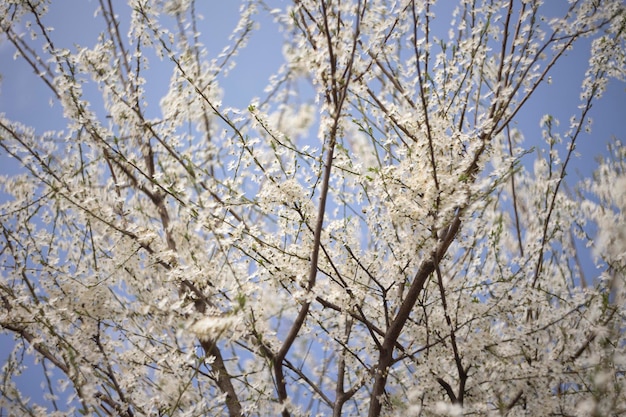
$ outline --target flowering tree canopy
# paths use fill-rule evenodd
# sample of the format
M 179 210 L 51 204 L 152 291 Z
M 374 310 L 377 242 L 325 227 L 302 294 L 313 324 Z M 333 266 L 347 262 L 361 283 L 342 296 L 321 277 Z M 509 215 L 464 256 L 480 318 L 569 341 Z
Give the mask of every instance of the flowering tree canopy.
M 0 177 L 2 197 L 0 208 L 0 327 L 13 338 L 8 352 L 2 352 L 1 407 L 11 415 L 231 416 L 254 415 L 618 415 L 626 412 L 626 217 L 626 152 L 617 138 L 591 178 L 566 187 L 565 178 L 579 142 L 590 128 L 589 111 L 611 82 L 626 81 L 626 8 L 621 0 L 570 0 L 557 14 L 540 0 L 344 0 L 244 1 L 228 46 L 217 54 L 205 47 L 199 1 L 129 0 L 130 9 L 105 0 L 92 4 L 103 30 L 94 45 L 60 43 L 47 23 L 49 0 L 13 0 L 0 3 L 1 42 L 29 65 L 63 111 L 64 129 L 39 133 L 34 128 L 0 114 L 0 157 L 19 162 L 20 170 Z M 571 119 L 561 125 L 552 113 L 539 120 L 544 136 L 531 143 L 545 152 L 531 152 L 520 118 L 532 97 L 548 85 L 554 68 L 573 46 L 587 42 L 590 58 L 582 84 L 567 86 L 580 92 L 580 101 L 571 106 Z M 234 105 L 222 85 L 262 19 L 281 30 L 283 59 L 263 95 L 242 106 Z M 42 367 L 43 400 L 29 399 L 18 379 L 27 367 Z M 151 67 L 168 69 L 168 91 L 148 110 Z

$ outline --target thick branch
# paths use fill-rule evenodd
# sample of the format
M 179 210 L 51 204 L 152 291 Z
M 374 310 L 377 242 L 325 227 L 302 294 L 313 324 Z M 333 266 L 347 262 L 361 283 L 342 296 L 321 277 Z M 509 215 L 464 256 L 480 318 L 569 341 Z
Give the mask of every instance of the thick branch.
M 393 361 L 393 353 L 395 345 L 427 280 L 430 275 L 435 269 L 435 259 L 441 259 L 454 239 L 460 227 L 461 223 L 460 216 L 462 212 L 458 212 L 451 225 L 439 243 L 436 249 L 430 258 L 423 260 L 409 289 L 405 299 L 401 305 L 396 316 L 389 327 L 384 338 L 379 354 L 379 359 L 376 367 L 375 380 L 371 395 L 369 413 L 369 417 L 379 417 L 382 406 L 382 397 L 384 393 L 388 375 L 388 371 Z
M 231 377 L 227 370 L 221 353 L 215 341 L 211 340 L 201 341 L 201 344 L 206 353 L 214 357 L 212 368 L 217 378 L 217 384 L 220 389 L 226 396 L 225 402 L 229 412 L 229 417 L 236 417 L 243 416 L 242 408 L 231 380 Z

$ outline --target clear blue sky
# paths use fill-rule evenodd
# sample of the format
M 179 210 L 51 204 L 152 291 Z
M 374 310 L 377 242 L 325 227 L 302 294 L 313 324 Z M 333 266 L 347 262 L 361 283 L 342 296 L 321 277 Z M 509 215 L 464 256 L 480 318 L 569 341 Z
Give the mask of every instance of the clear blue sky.
M 65 128 L 59 103 L 50 105 L 51 93 L 43 83 L 38 81 L 29 66 L 21 60 L 13 60 L 13 47 L 5 42 L 0 45 L 0 71 L 2 79 L 0 86 L 0 113 L 5 113 L 9 118 L 34 127 L 38 133 Z M 245 108 L 253 97 L 262 95 L 269 76 L 276 71 L 282 62 L 281 43 L 282 36 L 268 19 L 265 11 L 260 12 L 260 28 L 254 33 L 248 46 L 236 60 L 238 64 L 229 77 L 222 80 L 225 105 Z M 565 130 L 569 118 L 579 104 L 580 85 L 589 55 L 589 42 L 577 45 L 558 65 L 552 75 L 553 83 L 545 88 L 529 102 L 520 118 L 519 127 L 524 133 L 529 144 L 533 144 L 533 137 L 540 139 L 539 120 L 543 114 L 550 112 L 560 119 Z M 593 106 L 590 116 L 603 123 L 594 123 L 592 135 L 584 134 L 576 147 L 583 157 L 575 160 L 569 171 L 573 179 L 577 178 L 576 171 L 588 176 L 595 166 L 594 157 L 604 152 L 608 140 L 615 135 L 625 140 L 626 100 L 625 85 L 613 82 L 602 101 Z M 89 47 L 94 45 L 98 35 L 105 28 L 100 17 L 94 17 L 93 11 L 98 3 L 93 0 L 66 0 L 52 2 L 45 24 L 55 28 L 53 35 L 57 45 L 70 48 L 76 43 Z M 237 22 L 239 2 L 232 0 L 206 0 L 196 2 L 205 18 L 200 28 L 204 35 L 202 39 L 212 56 L 217 55 L 228 42 L 228 37 Z M 158 104 L 161 97 L 166 93 L 169 82 L 171 65 L 152 56 L 147 86 L 149 107 L 152 116 L 160 115 Z M 40 370 L 36 370 L 33 374 L 28 373 L 21 380 L 33 398 L 42 398 Z M 13 161 L 0 154 L 0 174 L 13 173 L 18 168 Z M 114 2 L 123 21 L 122 33 L 126 33 L 129 8 L 121 2 Z M 11 337 L 0 336 L 0 360 L 4 360 L 7 345 Z M 564 0 L 548 0 L 549 7 L 562 8 L 568 3 Z M 104 116 L 99 97 L 94 108 Z M 97 94 L 97 90 L 87 89 L 88 94 Z M 280 5 L 288 4 L 283 1 L 276 1 Z

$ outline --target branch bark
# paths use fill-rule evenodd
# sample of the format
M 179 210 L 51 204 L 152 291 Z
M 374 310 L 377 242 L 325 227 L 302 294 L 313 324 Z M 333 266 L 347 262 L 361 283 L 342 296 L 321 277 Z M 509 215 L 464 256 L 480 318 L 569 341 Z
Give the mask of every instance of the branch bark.
M 388 371 L 393 362 L 393 354 L 395 345 L 428 278 L 435 269 L 435 260 L 440 259 L 444 255 L 457 234 L 461 224 L 460 216 L 461 212 L 459 211 L 452 222 L 450 226 L 429 259 L 423 260 L 408 291 L 406 296 L 386 333 L 381 347 L 379 351 L 379 357 L 378 362 L 375 368 L 374 383 L 370 399 L 369 417 L 379 417 L 382 407 L 382 401 L 384 394 L 388 376 Z

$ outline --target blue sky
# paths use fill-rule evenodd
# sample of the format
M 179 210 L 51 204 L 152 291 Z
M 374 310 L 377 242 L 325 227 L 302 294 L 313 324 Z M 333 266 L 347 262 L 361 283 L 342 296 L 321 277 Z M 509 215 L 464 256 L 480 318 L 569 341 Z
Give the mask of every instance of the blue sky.
M 12 46 L 5 42 L 0 44 L 0 71 L 2 79 L 0 86 L 0 113 L 5 113 L 7 117 L 33 127 L 39 133 L 65 128 L 61 107 L 58 103 L 50 104 L 52 94 L 43 83 L 38 81 L 31 68 L 21 60 L 14 60 Z M 245 108 L 253 97 L 262 96 L 269 76 L 276 72 L 282 62 L 281 41 L 283 36 L 269 20 L 266 10 L 259 13 L 260 25 L 253 34 L 249 44 L 236 59 L 237 66 L 228 77 L 221 80 L 225 105 Z M 562 128 L 566 129 L 570 115 L 575 112 L 579 103 L 580 86 L 589 56 L 589 42 L 583 42 L 575 47 L 556 67 L 552 75 L 552 85 L 544 87 L 526 106 L 519 118 L 518 128 L 522 130 L 529 145 L 542 138 L 538 122 L 543 114 L 550 112 L 560 119 Z M 595 122 L 592 134 L 583 134 L 576 147 L 581 156 L 575 160 L 569 170 L 570 176 L 578 178 L 577 171 L 586 176 L 590 175 L 595 165 L 594 157 L 604 152 L 608 141 L 614 136 L 625 139 L 626 92 L 624 83 L 612 82 L 603 100 L 594 105 L 589 116 L 602 122 Z M 94 45 L 104 26 L 100 17 L 95 17 L 93 12 L 98 3 L 93 0 L 66 0 L 52 3 L 46 24 L 55 28 L 53 35 L 57 45 L 70 48 L 76 43 L 89 47 Z M 228 42 L 228 37 L 238 20 L 239 1 L 208 0 L 196 2 L 206 20 L 201 22 L 203 40 L 211 56 L 217 55 Z M 171 67 L 168 62 L 162 62 L 152 56 L 146 89 L 149 115 L 160 116 L 158 104 L 168 87 Z M 21 379 L 32 398 L 41 398 L 39 370 Z M 0 174 L 17 172 L 16 163 L 0 153 Z M 10 342 L 10 336 L 0 336 L 0 358 L 4 359 L 5 348 Z M 128 6 L 116 1 L 118 15 L 123 16 L 122 23 L 129 12 Z M 567 4 L 566 0 L 549 0 L 550 7 L 561 8 Z M 94 109 L 104 116 L 97 97 Z M 87 90 L 87 94 L 97 94 L 96 90 Z M 275 1 L 280 6 L 288 3 L 283 1 Z M 127 31 L 127 21 L 122 33 Z

